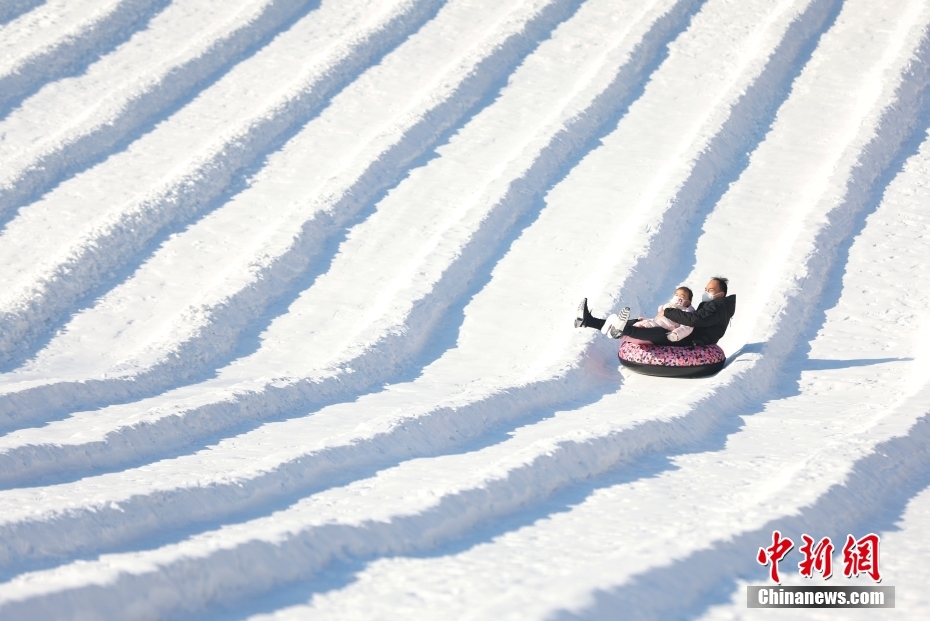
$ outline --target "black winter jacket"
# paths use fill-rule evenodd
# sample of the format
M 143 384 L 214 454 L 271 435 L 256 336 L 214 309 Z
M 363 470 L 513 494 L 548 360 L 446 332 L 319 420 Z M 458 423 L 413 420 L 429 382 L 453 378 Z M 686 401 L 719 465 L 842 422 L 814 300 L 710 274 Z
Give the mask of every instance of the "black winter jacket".
M 715 344 L 725 334 L 731 318 L 735 315 L 735 294 L 707 302 L 702 302 L 694 313 L 687 313 L 679 309 L 669 308 L 664 310 L 664 316 L 673 321 L 680 324 L 695 327 L 690 336 L 691 345 L 702 345 Z

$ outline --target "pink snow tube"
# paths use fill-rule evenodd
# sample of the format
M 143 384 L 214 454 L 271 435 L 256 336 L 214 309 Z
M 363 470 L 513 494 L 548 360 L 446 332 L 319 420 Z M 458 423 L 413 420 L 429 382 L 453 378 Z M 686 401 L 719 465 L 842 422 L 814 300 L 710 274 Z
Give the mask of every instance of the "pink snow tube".
M 624 337 L 620 344 L 618 355 L 621 363 L 632 370 L 643 374 L 664 377 L 702 377 L 715 374 L 723 368 L 726 358 L 722 349 L 717 344 L 689 347 L 659 346 Z

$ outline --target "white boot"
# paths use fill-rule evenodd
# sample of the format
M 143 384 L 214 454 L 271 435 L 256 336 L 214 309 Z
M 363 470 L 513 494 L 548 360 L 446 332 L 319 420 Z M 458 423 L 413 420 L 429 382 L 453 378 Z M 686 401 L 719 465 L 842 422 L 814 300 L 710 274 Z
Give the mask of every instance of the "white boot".
M 604 335 L 608 335 L 611 329 L 619 322 L 619 318 L 617 314 L 610 314 L 605 320 L 605 322 L 601 329 L 601 331 Z
M 623 332 L 630 315 L 630 307 L 625 307 L 616 315 L 611 315 L 605 323 L 604 328 L 608 329 L 603 332 L 611 338 L 618 339 L 623 336 Z M 608 322 L 610 322 L 610 326 L 608 328 Z

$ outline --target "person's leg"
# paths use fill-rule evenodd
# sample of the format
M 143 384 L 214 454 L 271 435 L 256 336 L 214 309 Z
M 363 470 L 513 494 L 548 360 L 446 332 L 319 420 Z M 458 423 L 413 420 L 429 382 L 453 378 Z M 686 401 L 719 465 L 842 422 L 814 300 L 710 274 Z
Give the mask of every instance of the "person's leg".
M 587 327 L 607 333 L 613 338 L 619 338 L 613 334 L 615 325 L 626 325 L 630 312 L 630 308 L 626 307 L 616 314 L 603 319 L 595 317 L 591 314 L 587 306 L 587 298 L 584 298 L 581 302 L 578 307 L 574 324 L 576 328 L 583 327 Z M 607 325 L 609 321 L 611 325 Z
M 576 315 L 575 324 L 575 328 L 586 327 L 598 330 L 602 329 L 606 321 L 606 318 L 599 318 L 593 316 L 587 306 L 587 298 L 584 298 L 579 305 Z
M 650 342 L 656 345 L 669 346 L 687 346 L 691 345 L 691 340 L 690 335 L 679 341 L 670 341 L 667 336 L 668 332 L 664 327 L 647 328 L 641 328 L 633 326 L 634 321 L 629 321 L 621 335 Z
M 622 335 L 641 340 L 648 341 L 657 345 L 668 345 L 672 343 L 667 338 L 667 332 L 664 328 L 658 327 L 645 328 L 632 326 L 628 321 L 627 327 L 623 330 Z
M 589 327 L 598 330 L 602 329 L 607 319 L 605 319 L 589 316 L 585 321 L 582 327 Z

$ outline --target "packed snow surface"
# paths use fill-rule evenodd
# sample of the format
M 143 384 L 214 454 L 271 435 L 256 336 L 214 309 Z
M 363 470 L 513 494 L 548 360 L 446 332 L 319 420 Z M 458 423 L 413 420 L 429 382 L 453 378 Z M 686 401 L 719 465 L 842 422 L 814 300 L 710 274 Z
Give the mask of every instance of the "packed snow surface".
M 0 619 L 494 619 L 767 619 L 766 610 L 746 609 L 746 586 L 768 584 L 769 570 L 755 560 L 776 529 L 793 538 L 879 534 L 884 585 L 896 587 L 895 610 L 792 610 L 791 619 L 930 619 L 930 356 L 924 343 L 930 294 L 930 1 L 905 0 L 9 0 L 0 17 Z M 618 369 L 617 342 L 572 324 L 583 296 L 601 317 L 626 305 L 646 316 L 684 283 L 699 294 L 712 275 L 728 276 L 738 311 L 720 344 L 729 356 L 723 372 L 700 380 L 659 379 Z M 800 579 L 791 555 L 781 564 L 786 584 L 873 584 L 868 578 Z

